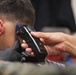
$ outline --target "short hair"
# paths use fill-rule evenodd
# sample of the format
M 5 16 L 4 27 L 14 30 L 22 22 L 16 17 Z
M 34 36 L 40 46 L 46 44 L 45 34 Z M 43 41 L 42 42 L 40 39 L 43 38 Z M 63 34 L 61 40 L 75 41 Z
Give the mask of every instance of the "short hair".
M 23 22 L 27 24 L 32 25 L 34 24 L 35 14 L 34 8 L 33 7 L 30 1 L 31 0 L 0 0 L 0 16 L 3 14 L 4 15 L 8 18 L 6 19 L 12 20 L 13 18 L 19 21 L 19 22 Z

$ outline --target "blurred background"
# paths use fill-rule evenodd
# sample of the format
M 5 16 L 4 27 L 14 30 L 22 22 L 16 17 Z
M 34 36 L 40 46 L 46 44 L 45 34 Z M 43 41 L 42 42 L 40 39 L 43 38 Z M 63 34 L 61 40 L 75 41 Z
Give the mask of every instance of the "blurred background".
M 31 0 L 32 3 L 35 10 L 35 27 L 34 27 L 36 31 L 52 32 L 62 32 L 73 35 L 74 37 L 76 34 L 76 22 L 75 24 L 76 18 L 76 7 L 75 9 L 76 5 L 76 0 Z M 56 56 L 47 56 L 48 59 L 58 61 L 67 61 L 69 57 L 70 57 L 68 53 L 63 53 L 63 54 Z M 72 58 L 74 58 L 73 55 Z

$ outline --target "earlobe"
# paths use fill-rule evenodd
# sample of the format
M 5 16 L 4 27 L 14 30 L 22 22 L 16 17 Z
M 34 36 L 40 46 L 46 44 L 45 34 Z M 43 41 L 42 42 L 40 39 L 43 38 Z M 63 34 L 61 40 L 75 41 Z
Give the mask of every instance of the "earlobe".
M 4 33 L 4 23 L 0 18 L 0 35 Z

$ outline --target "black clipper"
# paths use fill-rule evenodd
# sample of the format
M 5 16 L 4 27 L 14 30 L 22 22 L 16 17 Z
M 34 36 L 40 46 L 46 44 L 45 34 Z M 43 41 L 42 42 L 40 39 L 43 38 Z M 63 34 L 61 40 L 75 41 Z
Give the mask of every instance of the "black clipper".
M 19 24 L 17 24 L 16 27 L 16 34 L 24 40 L 25 40 L 28 45 L 33 51 L 35 55 L 35 57 L 31 57 L 30 54 L 27 53 L 23 50 L 20 51 L 22 55 L 22 60 L 20 61 L 25 62 L 43 62 L 45 59 L 47 55 L 47 52 L 43 45 L 40 41 L 39 38 L 36 38 L 32 36 L 30 32 L 33 31 L 35 31 L 34 28 L 33 28 L 30 26 Z M 18 52 L 19 52 L 19 51 L 18 50 Z

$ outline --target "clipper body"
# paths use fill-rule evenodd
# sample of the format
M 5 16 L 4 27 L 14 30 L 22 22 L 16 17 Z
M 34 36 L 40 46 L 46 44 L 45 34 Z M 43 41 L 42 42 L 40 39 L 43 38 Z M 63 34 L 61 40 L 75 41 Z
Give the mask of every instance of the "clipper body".
M 32 31 L 36 31 L 30 26 L 25 25 L 17 24 L 16 27 L 16 34 L 24 40 L 25 40 L 28 45 L 33 51 L 35 55 L 35 57 L 31 57 L 30 54 L 23 52 L 22 51 L 23 56 L 23 60 L 24 59 L 27 61 L 42 62 L 44 61 L 46 56 L 47 56 L 47 52 L 44 47 L 42 43 L 40 42 L 39 38 L 36 38 L 32 36 L 30 32 Z

